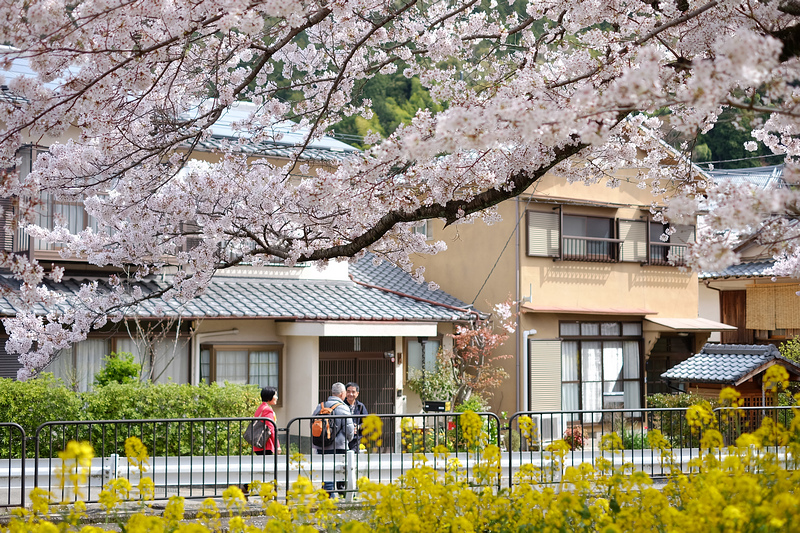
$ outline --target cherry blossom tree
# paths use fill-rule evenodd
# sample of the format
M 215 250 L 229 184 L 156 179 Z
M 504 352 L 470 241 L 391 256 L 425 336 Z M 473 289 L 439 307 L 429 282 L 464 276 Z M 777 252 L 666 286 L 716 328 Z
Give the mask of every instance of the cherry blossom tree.
M 698 180 L 687 160 L 665 167 L 661 132 L 668 128 L 690 137 L 710 128 L 724 108 L 743 108 L 767 117 L 752 133 L 775 153 L 786 154 L 788 180 L 797 179 L 800 1 L 532 0 L 509 13 L 473 0 L 302 0 L 0 0 L 0 63 L 5 71 L 0 102 L 0 168 L 15 168 L 22 145 L 45 145 L 29 173 L 5 172 L 1 195 L 16 198 L 18 223 L 31 236 L 59 246 L 62 254 L 128 273 L 113 277 L 110 293 L 87 284 L 69 310 L 34 315 L 36 303 L 53 310 L 63 296 L 43 286 L 44 275 L 61 276 L 15 254 L 1 258 L 22 282 L 14 291 L 22 310 L 6 322 L 8 349 L 24 355 L 22 378 L 47 364 L 53 353 L 111 320 L 121 320 L 128 308 L 144 298 L 191 299 L 204 289 L 214 272 L 239 264 L 321 262 L 371 252 L 410 269 L 409 253 L 435 253 L 445 245 L 427 243 L 411 230 L 415 222 L 437 217 L 451 224 L 497 217 L 492 206 L 520 194 L 551 170 L 569 180 L 614 185 L 617 168 L 641 167 L 641 186 L 653 188 L 655 204 L 670 196 L 665 216 L 677 222 L 694 216 L 709 185 Z M 360 87 L 375 74 L 394 72 L 417 77 L 443 112 L 422 111 L 386 139 L 367 138 L 372 147 L 349 158 L 335 169 L 313 170 L 304 157 L 307 148 L 346 116 L 370 117 L 370 101 L 356 99 Z M 730 242 L 741 231 L 758 232 L 782 259 L 776 272 L 799 273 L 795 190 L 785 189 L 757 194 L 742 190 L 707 191 L 708 195 L 727 195 L 692 254 L 695 266 L 708 269 L 737 261 Z M 36 201 L 46 193 L 63 200 L 82 201 L 97 226 L 74 234 L 64 226 L 46 228 L 35 225 Z M 252 157 L 248 146 L 275 139 L 275 124 L 290 120 L 303 137 L 287 162 Z M 231 126 L 232 138 L 215 144 L 216 158 L 199 165 L 197 151 L 208 143 L 212 126 L 238 105 L 248 111 Z M 158 273 L 171 273 L 169 288 L 145 294 L 134 282 Z M 186 251 L 186 237 L 200 237 L 200 245 Z M 21 75 L 14 67 L 23 62 L 31 72 Z
M 509 374 L 498 364 L 505 359 L 510 359 L 512 355 L 498 355 L 495 350 L 503 345 L 516 328 L 515 323 L 516 314 L 511 311 L 514 302 L 510 299 L 505 302 L 494 306 L 494 317 L 498 320 L 497 331 L 493 321 L 489 319 L 478 319 L 468 326 L 456 326 L 456 333 L 452 335 L 453 348 L 444 352 L 444 357 L 449 364 L 456 388 L 451 401 L 454 408 L 470 398 L 473 393 L 477 393 L 482 399 L 487 400 L 493 396 L 493 390 L 501 386 Z

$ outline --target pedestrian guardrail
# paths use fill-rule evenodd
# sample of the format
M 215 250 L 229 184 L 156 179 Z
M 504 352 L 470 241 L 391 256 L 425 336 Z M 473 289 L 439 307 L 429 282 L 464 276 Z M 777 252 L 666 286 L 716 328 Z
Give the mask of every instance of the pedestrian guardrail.
M 521 482 L 558 483 L 564 468 L 605 458 L 608 464 L 643 471 L 655 478 L 668 475 L 674 467 L 687 472 L 689 463 L 709 451 L 700 449 L 702 436 L 688 421 L 686 408 L 667 409 L 618 409 L 547 412 L 537 411 L 519 412 L 502 421 L 495 413 L 476 413 L 466 428 L 462 413 L 381 414 L 382 432 L 369 435 L 361 430 L 361 450 L 338 453 L 321 453 L 312 445 L 311 426 L 314 416 L 294 418 L 282 429 L 266 418 L 281 444 L 282 455 L 256 455 L 241 435 L 252 418 L 219 418 L 48 422 L 38 427 L 31 438 L 18 423 L 0 423 L 0 508 L 26 505 L 27 492 L 36 486 L 54 493 L 56 500 L 96 502 L 105 483 L 117 477 L 127 477 L 135 487 L 142 475 L 150 477 L 155 485 L 155 499 L 167 499 L 175 494 L 189 498 L 219 497 L 230 484 L 245 487 L 253 481 L 273 483 L 281 500 L 298 477 L 303 476 L 350 499 L 356 491 L 356 480 L 365 477 L 376 483 L 391 483 L 421 463 L 443 474 L 456 468 L 460 477 L 472 479 L 483 459 L 500 462 L 500 473 L 484 482 L 501 489 Z M 721 442 L 716 452 L 722 458 L 742 434 L 761 428 L 767 446 L 791 469 L 797 461 L 778 437 L 777 427 L 789 428 L 796 413 L 789 407 L 716 408 L 711 428 L 719 431 Z M 95 456 L 77 495 L 64 487 L 58 474 L 63 465 L 58 454 L 72 440 L 91 443 Z M 126 458 L 125 440 L 133 436 L 141 439 L 149 452 L 149 463 L 142 474 Z M 658 429 L 673 459 L 667 465 L 649 437 Z M 352 418 L 356 426 L 362 426 L 364 416 L 331 416 L 335 419 Z M 488 445 L 496 445 L 500 452 L 484 458 Z M 561 453 L 553 453 L 555 441 L 563 441 Z

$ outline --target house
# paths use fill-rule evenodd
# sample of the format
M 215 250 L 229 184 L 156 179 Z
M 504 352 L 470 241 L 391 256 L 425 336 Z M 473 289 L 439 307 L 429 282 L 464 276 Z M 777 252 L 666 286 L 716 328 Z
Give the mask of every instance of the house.
M 444 228 L 442 222 L 432 221 L 424 230 L 430 238 L 443 240 L 449 249 L 435 257 L 419 257 L 415 261 L 426 268 L 426 278 L 437 282 L 443 290 L 480 308 L 510 298 L 520 302 L 517 331 L 501 349 L 511 357 L 505 367 L 510 377 L 491 400 L 494 412 L 523 410 L 540 411 L 645 407 L 647 393 L 669 391 L 660 374 L 699 351 L 713 332 L 736 330 L 722 321 L 698 317 L 698 276 L 681 266 L 688 246 L 694 237 L 694 226 L 678 227 L 667 237 L 664 225 L 653 219 L 651 191 L 638 187 L 638 169 L 632 168 L 614 177 L 614 186 L 574 184 L 549 173 L 523 194 L 496 207 L 502 220 L 489 226 L 479 222 Z
M 800 289 L 800 280 L 772 275 L 772 269 L 775 261 L 771 254 L 751 236 L 742 236 L 740 244 L 736 249 L 742 259 L 741 263 L 716 272 L 707 271 L 698 273 L 700 316 L 734 325 L 737 329 L 713 334 L 708 340 L 728 344 L 772 344 L 777 345 L 800 334 L 800 299 L 796 294 Z M 783 164 L 775 166 L 729 170 L 717 170 L 710 172 L 715 181 L 725 180 L 743 184 L 752 184 L 759 188 L 788 186 L 782 179 Z
M 336 381 L 357 381 L 361 386 L 361 396 L 371 412 L 401 413 L 417 405 L 407 406 L 401 379 L 406 368 L 420 368 L 436 355 L 430 346 L 424 352 L 422 339 L 438 339 L 453 331 L 453 324 L 470 322 L 476 314 L 460 301 L 441 291 L 422 290 L 407 273 L 385 262 L 376 265 L 370 255 L 351 265 L 343 261 L 321 271 L 309 266 L 288 267 L 277 265 L 257 269 L 245 266 L 231 269 L 215 277 L 205 294 L 183 305 L 157 298 L 139 305 L 136 315 L 92 333 L 89 338 L 62 352 L 47 369 L 82 391 L 90 387 L 95 373 L 101 369 L 104 356 L 112 352 L 131 352 L 144 367 L 144 377 L 157 382 L 173 381 L 180 383 L 216 382 L 251 383 L 280 388 L 278 415 L 284 420 L 308 415 L 315 404 L 329 395 L 330 385 Z M 1 375 L 12 378 L 19 366 L 15 356 L 0 352 Z M 87 277 L 65 277 L 60 284 L 50 287 L 74 295 Z M 164 287 L 165 281 L 149 280 L 140 285 L 146 294 Z M 15 312 L 10 299 L 0 299 L 0 315 L 9 316 Z M 95 276 L 102 291 L 108 281 Z
M 315 404 L 328 396 L 332 382 L 356 380 L 361 386 L 360 398 L 372 412 L 401 413 L 420 406 L 406 406 L 403 377 L 409 368 L 422 367 L 434 359 L 439 343 L 457 324 L 472 321 L 477 313 L 461 301 L 441 291 L 422 291 L 409 275 L 386 263 L 377 264 L 370 255 L 355 263 L 333 262 L 322 271 L 310 266 L 242 265 L 222 271 L 201 296 L 185 304 L 157 298 L 142 303 L 120 320 L 91 333 L 88 338 L 59 353 L 47 369 L 80 390 L 87 390 L 103 364 L 103 357 L 112 352 L 131 352 L 143 366 L 143 377 L 159 383 L 170 380 L 180 383 L 218 382 L 251 383 L 280 388 L 277 416 L 282 420 L 309 415 Z M 25 255 L 48 265 L 52 263 L 65 269 L 61 282 L 49 286 L 69 296 L 62 309 L 74 304 L 82 282 L 97 282 L 98 291 L 108 290 L 108 275 L 122 271 L 96 267 L 79 258 L 63 259 L 55 246 L 30 237 L 14 227 L 15 203 L 8 199 L 3 206 L 0 240 L 5 251 Z M 282 167 L 302 143 L 304 131 L 296 131 L 293 124 L 274 124 L 275 139 L 251 142 L 236 135 L 231 125 L 247 117 L 249 104 L 241 102 L 223 115 L 193 152 L 197 158 L 214 160 L 217 148 L 233 141 L 252 158 L 264 158 Z M 43 195 L 37 224 L 52 228 L 56 217 L 64 220 L 73 234 L 96 225 L 79 202 L 65 203 Z M 304 146 L 302 160 L 310 173 L 319 168 L 333 168 L 357 149 L 325 135 Z M 38 139 L 21 149 L 19 173 L 29 173 L 33 159 L 55 139 Z M 0 376 L 15 377 L 19 364 L 16 356 L 5 352 L 4 332 L 0 330 Z M 145 295 L 164 288 L 177 270 L 166 268 L 163 277 L 144 279 L 138 286 Z M 17 311 L 12 297 L 0 299 L 0 316 L 11 316 Z M 22 59 L 11 64 L 10 75 L 32 75 Z M 0 282 L 13 289 L 16 282 L 8 272 L 0 272 Z M 6 86 L 0 89 L 0 98 L 14 98 Z M 187 238 L 186 249 L 196 245 Z
M 725 387 L 733 387 L 740 393 L 745 407 L 772 405 L 771 396 L 766 390 L 766 385 L 763 378 L 767 369 L 775 365 L 780 365 L 786 369 L 792 381 L 800 380 L 800 366 L 781 356 L 779 351 L 774 345 L 710 344 L 705 345 L 701 351 L 662 374 L 662 378 L 671 382 L 678 382 L 684 385 L 685 390 L 712 399 L 718 398 L 721 390 Z

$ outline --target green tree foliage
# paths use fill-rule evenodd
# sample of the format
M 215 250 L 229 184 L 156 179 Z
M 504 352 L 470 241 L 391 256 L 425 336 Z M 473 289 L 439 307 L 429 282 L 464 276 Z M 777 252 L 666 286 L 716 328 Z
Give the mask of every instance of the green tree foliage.
M 370 99 L 372 103 L 371 108 L 374 114 L 372 119 L 368 121 L 361 117 L 349 117 L 337 124 L 333 131 L 345 141 L 355 146 L 365 147 L 364 143 L 359 139 L 371 131 L 385 137 L 394 132 L 400 124 L 409 123 L 419 109 L 428 109 L 435 113 L 443 109 L 432 100 L 427 89 L 422 86 L 418 78 L 406 78 L 401 72 L 392 74 L 375 76 L 365 83 L 358 100 L 359 104 L 365 99 Z
M 141 364 L 135 363 L 133 354 L 126 352 L 112 353 L 104 358 L 105 365 L 94 377 L 96 385 L 103 386 L 113 382 L 120 383 L 132 383 L 138 380 L 142 368 Z
M 714 128 L 707 133 L 699 135 L 693 154 L 694 162 L 715 161 L 714 167 L 720 169 L 748 168 L 781 163 L 783 159 L 783 155 L 774 155 L 770 157 L 761 157 L 772 153 L 761 142 L 757 142 L 757 151 L 749 151 L 744 148 L 744 143 L 755 140 L 751 134 L 755 121 L 759 118 L 754 112 L 735 109 L 725 109 L 720 116 Z
M 782 356 L 796 363 L 800 363 L 800 337 L 793 337 L 795 338 L 786 341 L 780 344 L 778 348 Z

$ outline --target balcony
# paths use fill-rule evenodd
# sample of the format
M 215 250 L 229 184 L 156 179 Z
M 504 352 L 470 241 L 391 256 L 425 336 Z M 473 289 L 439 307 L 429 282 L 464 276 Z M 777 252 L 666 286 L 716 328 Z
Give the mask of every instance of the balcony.
M 647 264 L 665 266 L 682 266 L 686 264 L 686 258 L 688 246 L 684 244 L 660 243 L 651 243 L 649 247 L 649 256 Z
M 623 241 L 619 239 L 587 237 L 568 236 L 562 238 L 562 250 L 561 259 L 565 260 L 595 262 L 618 262 L 620 257 L 620 246 Z

